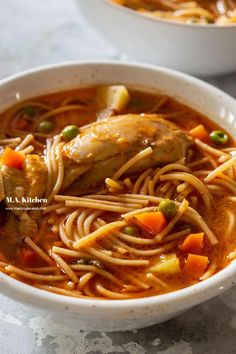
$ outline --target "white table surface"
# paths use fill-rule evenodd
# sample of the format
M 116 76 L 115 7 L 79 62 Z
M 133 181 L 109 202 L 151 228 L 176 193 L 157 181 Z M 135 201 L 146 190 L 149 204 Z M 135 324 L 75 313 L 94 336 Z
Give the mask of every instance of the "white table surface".
M 34 315 L 15 302 L 0 295 L 0 354 L 98 354 L 102 353 L 147 354 L 157 353 L 162 354 L 236 354 L 236 288 L 229 290 L 221 296 L 196 307 L 180 316 L 163 324 L 132 332 L 123 332 L 110 334 L 80 331 L 63 325 L 57 326 L 51 319 Z M 56 62 L 80 59 L 109 58 L 120 57 L 118 53 L 89 28 L 80 15 L 72 0 L 0 0 L 0 77 L 5 77 L 18 71 L 39 65 Z M 215 78 L 208 79 L 208 81 L 236 97 L 236 74 Z

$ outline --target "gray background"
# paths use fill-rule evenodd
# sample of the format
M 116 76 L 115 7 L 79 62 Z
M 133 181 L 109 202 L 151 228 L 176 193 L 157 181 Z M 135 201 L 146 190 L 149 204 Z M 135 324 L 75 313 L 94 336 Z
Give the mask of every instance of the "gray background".
M 175 319 L 160 325 L 136 331 L 110 334 L 85 332 L 67 326 L 54 324 L 50 318 L 37 316 L 29 312 L 20 305 L 0 295 L 0 354 L 65 354 L 70 353 L 83 354 L 114 353 L 137 354 L 153 353 L 166 354 L 189 354 L 193 353 L 226 354 L 236 353 L 236 287 L 221 296 L 194 308 Z M 0 78 L 24 69 L 48 63 L 80 59 L 105 58 L 119 58 L 119 54 L 89 28 L 81 17 L 72 0 L 0 0 Z M 208 81 L 236 97 L 236 74 L 221 77 L 208 79 Z

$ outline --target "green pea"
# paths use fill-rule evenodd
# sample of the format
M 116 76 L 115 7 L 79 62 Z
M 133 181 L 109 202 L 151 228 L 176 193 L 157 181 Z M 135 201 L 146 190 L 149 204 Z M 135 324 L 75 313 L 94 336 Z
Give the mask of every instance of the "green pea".
M 55 130 L 55 124 L 51 121 L 42 121 L 39 125 L 39 132 L 42 133 L 46 134 L 50 133 Z
M 35 116 L 36 112 L 36 111 L 35 107 L 29 106 L 27 108 L 26 106 L 23 110 L 23 113 L 28 116 L 32 117 Z
M 175 202 L 169 199 L 164 199 L 166 200 L 161 201 L 159 205 L 159 211 L 160 211 L 168 218 L 173 218 L 177 213 L 177 208 Z
M 137 227 L 133 226 L 128 226 L 124 227 L 122 231 L 124 231 L 122 232 L 130 236 L 134 236 L 138 234 L 138 230 Z
M 65 140 L 70 140 L 76 137 L 79 133 L 79 128 L 75 125 L 68 125 L 70 126 L 66 126 L 62 131 L 62 135 Z
M 225 145 L 228 141 L 228 135 L 223 131 L 217 130 L 210 132 L 210 137 L 212 141 L 216 144 L 221 145 Z

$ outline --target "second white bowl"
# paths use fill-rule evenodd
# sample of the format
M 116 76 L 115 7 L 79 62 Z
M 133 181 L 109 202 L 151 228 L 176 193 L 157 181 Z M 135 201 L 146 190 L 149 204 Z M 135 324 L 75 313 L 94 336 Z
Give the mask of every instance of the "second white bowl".
M 222 26 L 210 25 L 199 25 L 179 23 L 171 21 L 151 18 L 115 4 L 110 0 L 76 0 L 81 12 L 91 25 L 99 32 L 116 48 L 122 53 L 127 54 L 130 59 L 144 61 L 168 67 L 192 74 L 201 76 L 228 73 L 236 70 L 236 24 Z

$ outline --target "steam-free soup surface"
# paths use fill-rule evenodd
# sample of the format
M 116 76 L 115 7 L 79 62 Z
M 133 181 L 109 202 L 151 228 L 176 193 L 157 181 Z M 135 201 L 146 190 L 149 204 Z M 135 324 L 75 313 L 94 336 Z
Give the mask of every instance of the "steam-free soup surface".
M 1 157 L 0 194 L 1 199 L 0 258 L 1 271 L 16 279 L 42 289 L 65 295 L 88 298 L 125 299 L 157 295 L 177 290 L 205 280 L 228 265 L 236 257 L 235 205 L 236 201 L 235 160 L 235 142 L 224 129 L 217 126 L 207 117 L 168 96 L 129 89 L 122 85 L 92 87 L 48 95 L 17 104 L 1 114 L 0 153 Z

